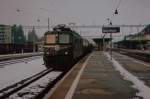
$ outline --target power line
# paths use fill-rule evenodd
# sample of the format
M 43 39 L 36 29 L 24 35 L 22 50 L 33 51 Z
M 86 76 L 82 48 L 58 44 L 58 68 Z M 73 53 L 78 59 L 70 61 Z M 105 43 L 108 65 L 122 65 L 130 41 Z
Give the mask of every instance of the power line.
M 70 28 L 96 28 L 109 27 L 110 25 L 78 25 L 74 26 L 70 26 Z M 144 27 L 147 25 L 111 25 L 112 27 L 126 27 L 124 28 L 133 27 Z M 39 26 L 35 26 L 35 28 L 40 28 L 47 29 L 47 26 L 43 26 L 41 25 Z M 25 30 L 26 29 L 31 29 L 34 27 L 32 26 L 23 26 Z M 52 28 L 56 26 L 52 26 L 51 24 L 50 28 Z
M 120 0 L 118 3 L 117 7 L 115 8 L 118 9 L 121 4 L 122 0 Z
M 122 0 L 119 0 L 119 1 L 116 7 L 115 12 L 114 11 L 110 19 L 111 21 L 116 13 L 117 14 L 118 14 L 118 10 L 121 4 Z

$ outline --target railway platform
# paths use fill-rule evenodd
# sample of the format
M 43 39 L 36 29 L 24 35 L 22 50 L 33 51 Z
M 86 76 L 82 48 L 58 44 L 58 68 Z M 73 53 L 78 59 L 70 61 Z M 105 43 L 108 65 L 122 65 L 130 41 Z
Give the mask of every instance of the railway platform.
M 137 90 L 132 87 L 133 84 L 129 81 L 125 80 L 121 75 L 114 67 L 112 63 L 105 54 L 105 53 L 98 51 L 94 51 L 93 53 L 88 56 L 85 57 L 77 63 L 67 75 L 54 87 L 50 93 L 49 92 L 45 98 L 46 99 L 132 99 L 137 96 L 136 95 Z

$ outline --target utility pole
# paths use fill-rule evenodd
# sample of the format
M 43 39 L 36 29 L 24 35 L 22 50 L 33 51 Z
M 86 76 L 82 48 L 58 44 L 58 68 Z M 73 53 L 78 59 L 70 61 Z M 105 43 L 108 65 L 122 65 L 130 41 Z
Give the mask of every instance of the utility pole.
M 36 44 L 35 35 L 33 35 L 33 51 L 35 54 L 36 50 Z M 33 32 L 34 32 L 34 25 L 32 31 Z M 33 33 L 33 34 L 34 34 L 35 33 Z
M 103 39 L 103 51 L 105 51 L 105 35 L 106 35 L 105 33 L 102 39 Z
M 113 49 L 112 42 L 112 38 L 113 40 L 112 35 L 112 33 L 110 33 L 110 38 L 111 42 L 110 47 L 111 48 L 110 52 L 111 56 L 111 61 L 112 59 L 112 47 Z
M 110 49 L 107 51 L 110 51 L 111 57 L 112 60 L 112 56 L 111 47 L 111 40 L 110 42 Z M 110 19 L 108 21 L 108 25 L 112 25 L 112 23 Z M 113 33 L 109 33 L 110 35 L 110 41 L 112 36 L 111 34 Z
M 48 32 L 50 29 L 50 18 L 48 16 Z

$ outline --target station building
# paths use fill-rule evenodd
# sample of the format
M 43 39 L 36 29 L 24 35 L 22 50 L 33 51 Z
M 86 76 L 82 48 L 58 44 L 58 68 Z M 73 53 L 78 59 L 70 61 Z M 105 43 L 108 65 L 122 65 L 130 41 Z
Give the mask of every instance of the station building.
M 149 51 L 150 47 L 150 25 L 147 25 L 143 30 L 138 33 L 130 35 L 125 36 L 124 38 L 125 39 L 116 43 L 119 47 L 123 48 L 136 49 L 148 49 Z

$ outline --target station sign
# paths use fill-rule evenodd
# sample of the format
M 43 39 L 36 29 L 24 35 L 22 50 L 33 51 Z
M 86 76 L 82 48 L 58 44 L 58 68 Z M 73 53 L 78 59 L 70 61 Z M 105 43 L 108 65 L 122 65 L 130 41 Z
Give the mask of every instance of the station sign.
M 102 33 L 119 33 L 120 31 L 120 27 L 102 27 Z

